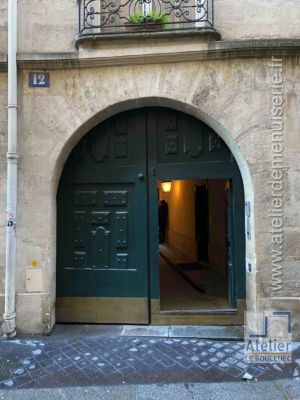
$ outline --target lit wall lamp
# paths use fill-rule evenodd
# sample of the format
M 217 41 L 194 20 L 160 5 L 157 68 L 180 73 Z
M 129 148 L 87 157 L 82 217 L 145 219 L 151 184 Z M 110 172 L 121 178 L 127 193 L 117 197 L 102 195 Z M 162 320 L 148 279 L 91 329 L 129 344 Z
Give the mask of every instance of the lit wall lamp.
M 164 181 L 166 182 L 162 182 L 161 184 L 163 192 L 167 193 L 171 191 L 172 186 L 172 182 L 170 181 Z

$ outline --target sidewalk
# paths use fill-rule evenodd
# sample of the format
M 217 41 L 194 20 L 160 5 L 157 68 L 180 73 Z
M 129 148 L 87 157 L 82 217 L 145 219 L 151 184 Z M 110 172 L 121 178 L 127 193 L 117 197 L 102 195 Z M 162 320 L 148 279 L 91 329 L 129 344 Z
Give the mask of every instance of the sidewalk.
M 205 400 L 254 400 L 258 399 L 267 400 L 300 400 L 300 381 L 277 381 L 276 383 L 270 382 L 261 382 L 249 383 L 245 382 L 200 384 L 202 383 L 182 384 L 169 384 L 159 385 L 155 384 L 147 385 L 92 386 L 84 387 L 73 387 L 49 389 L 20 389 L 12 391 L 0 390 L 0 400 L 103 400 Z
M 243 342 L 235 340 L 210 340 L 199 337 L 159 337 L 131 336 L 133 331 L 121 331 L 115 328 L 106 328 L 101 332 L 81 326 L 82 327 L 59 327 L 52 336 L 26 337 L 10 341 L 0 339 L 0 399 L 33 399 L 37 398 L 52 399 L 135 399 L 210 399 L 300 399 L 300 347 L 295 343 L 292 364 L 252 364 L 248 365 L 243 362 Z M 253 382 L 243 382 L 242 377 L 246 371 L 253 376 Z

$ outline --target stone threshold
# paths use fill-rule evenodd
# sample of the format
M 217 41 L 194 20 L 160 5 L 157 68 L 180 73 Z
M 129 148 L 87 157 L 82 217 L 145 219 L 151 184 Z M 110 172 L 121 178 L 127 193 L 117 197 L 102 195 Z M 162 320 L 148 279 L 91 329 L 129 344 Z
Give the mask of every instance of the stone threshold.
M 232 315 L 237 314 L 238 310 L 235 308 L 227 308 L 223 309 L 201 309 L 181 310 L 160 310 L 160 314 L 163 315 Z
M 61 336 L 65 337 L 82 335 L 93 336 L 121 336 L 144 337 L 185 338 L 210 339 L 215 340 L 243 340 L 244 334 L 244 327 L 235 325 L 231 326 L 220 326 L 202 325 L 194 326 L 166 325 L 162 326 L 146 325 L 100 325 L 68 324 L 56 324 L 51 335 L 53 338 Z

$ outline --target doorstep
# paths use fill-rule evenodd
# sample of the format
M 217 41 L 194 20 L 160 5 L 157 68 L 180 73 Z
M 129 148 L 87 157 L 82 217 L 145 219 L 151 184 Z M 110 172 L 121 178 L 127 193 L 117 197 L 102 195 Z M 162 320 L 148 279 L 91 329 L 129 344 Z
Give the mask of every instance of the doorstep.
M 52 332 L 53 336 L 72 336 L 83 335 L 81 334 L 92 336 L 96 335 L 107 336 L 128 336 L 151 337 L 165 337 L 180 338 L 184 337 L 189 338 L 193 338 L 221 340 L 242 340 L 244 336 L 244 327 L 236 325 L 228 326 L 198 325 L 199 326 L 166 325 L 162 326 L 146 325 L 97 325 L 75 324 L 57 324 Z

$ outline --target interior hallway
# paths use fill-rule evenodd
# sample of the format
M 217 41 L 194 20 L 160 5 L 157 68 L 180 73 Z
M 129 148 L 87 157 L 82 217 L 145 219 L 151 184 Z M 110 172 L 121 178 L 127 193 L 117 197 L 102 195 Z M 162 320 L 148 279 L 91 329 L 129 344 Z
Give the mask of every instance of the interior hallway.
M 163 183 L 158 183 L 160 205 L 159 212 L 161 214 L 162 207 L 166 207 L 167 220 L 164 226 L 165 233 L 161 235 L 162 228 L 160 226 L 160 308 L 161 312 L 180 313 L 192 313 L 198 311 L 230 310 L 227 262 L 227 244 L 226 240 L 227 230 L 226 216 L 227 206 L 226 191 L 228 187 L 228 180 L 193 180 L 173 180 L 166 191 Z
M 194 263 L 184 254 L 172 247 L 166 244 L 161 244 L 160 247 L 160 309 L 164 312 L 176 312 L 185 311 L 183 312 L 202 310 L 225 310 L 230 308 L 227 291 L 227 284 L 223 276 L 201 263 L 202 265 Z M 191 265 L 186 268 L 180 268 L 178 273 L 176 266 L 187 263 L 191 261 Z M 189 282 L 180 274 L 180 270 L 182 270 Z M 196 289 L 197 286 L 205 291 L 203 293 Z M 193 287 L 192 283 L 196 284 Z

